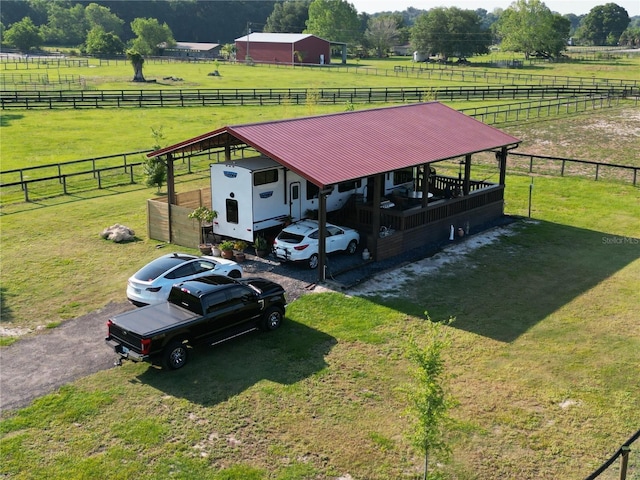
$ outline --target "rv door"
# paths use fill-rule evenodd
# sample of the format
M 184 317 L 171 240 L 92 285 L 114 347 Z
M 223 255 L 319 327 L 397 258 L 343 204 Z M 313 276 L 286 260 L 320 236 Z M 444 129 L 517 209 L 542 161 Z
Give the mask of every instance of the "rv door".
M 300 192 L 301 188 L 300 182 L 292 182 L 289 187 L 289 194 L 290 216 L 294 221 L 302 218 L 301 213 L 301 196 Z

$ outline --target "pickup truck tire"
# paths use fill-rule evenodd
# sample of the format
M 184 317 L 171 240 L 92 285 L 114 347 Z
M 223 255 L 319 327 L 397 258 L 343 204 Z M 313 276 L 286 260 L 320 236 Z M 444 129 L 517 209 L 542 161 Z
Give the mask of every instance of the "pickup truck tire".
M 277 307 L 271 307 L 267 309 L 263 315 L 261 325 L 262 330 L 267 331 L 272 331 L 277 329 L 281 325 L 284 315 L 283 310 Z
M 187 363 L 188 355 L 187 345 L 181 341 L 172 341 L 163 349 L 162 366 L 167 369 L 174 370 L 181 368 Z

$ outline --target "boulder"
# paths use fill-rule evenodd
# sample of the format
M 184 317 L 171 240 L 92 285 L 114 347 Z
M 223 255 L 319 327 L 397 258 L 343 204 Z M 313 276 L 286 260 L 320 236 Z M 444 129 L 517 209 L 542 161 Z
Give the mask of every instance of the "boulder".
M 102 238 L 118 243 L 134 240 L 135 236 L 135 232 L 129 228 L 123 225 L 119 224 L 115 224 L 107 228 L 105 228 L 101 234 Z

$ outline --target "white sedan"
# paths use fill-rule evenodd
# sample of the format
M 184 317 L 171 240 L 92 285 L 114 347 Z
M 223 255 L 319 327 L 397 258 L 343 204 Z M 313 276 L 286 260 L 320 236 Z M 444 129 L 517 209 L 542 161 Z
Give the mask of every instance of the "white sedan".
M 237 263 L 231 260 L 209 256 L 196 256 L 183 253 L 173 253 L 165 255 L 154 260 L 139 270 L 128 279 L 127 290 L 127 297 L 135 306 L 142 306 L 166 301 L 173 284 L 212 274 L 226 275 L 232 278 L 242 278 L 242 267 Z
M 277 258 L 285 261 L 306 262 L 310 269 L 315 269 L 318 265 L 318 247 L 319 229 L 318 222 L 314 220 L 302 220 L 284 228 L 276 238 L 273 247 L 273 253 Z M 326 238 L 326 253 L 342 251 L 352 254 L 356 252 L 360 239 L 359 233 L 355 230 L 347 227 L 342 227 L 327 223 L 325 232 Z

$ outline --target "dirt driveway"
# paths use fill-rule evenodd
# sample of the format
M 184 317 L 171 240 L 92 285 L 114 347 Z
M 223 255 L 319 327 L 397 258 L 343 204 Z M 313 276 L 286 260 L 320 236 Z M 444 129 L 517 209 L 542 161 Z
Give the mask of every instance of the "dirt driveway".
M 27 406 L 31 401 L 81 377 L 113 367 L 116 356 L 104 343 L 106 332 L 106 321 L 109 317 L 134 308 L 127 302 L 109 304 L 101 309 L 64 323 L 60 326 L 45 333 L 22 339 L 8 347 L 0 348 L 0 412 Z M 325 291 L 332 288 L 356 295 L 372 295 L 397 290 L 394 286 L 418 275 L 432 273 L 448 263 L 457 261 L 477 248 L 497 240 L 500 236 L 513 234 L 513 228 L 507 225 L 494 228 L 446 245 L 436 251 L 414 251 L 386 262 L 379 262 L 362 265 L 358 258 L 346 256 L 332 257 L 329 261 L 328 280 L 327 286 L 316 287 L 317 272 L 264 259 L 253 259 L 244 264 L 245 277 L 259 276 L 271 279 L 283 285 L 290 302 L 309 292 Z

